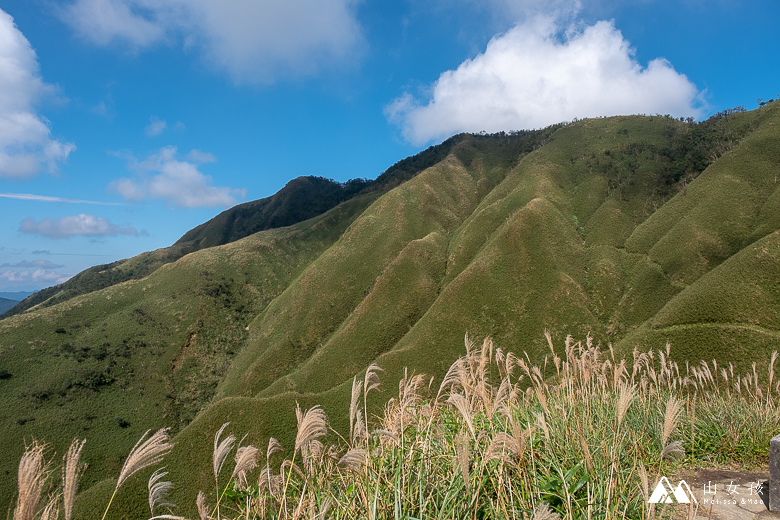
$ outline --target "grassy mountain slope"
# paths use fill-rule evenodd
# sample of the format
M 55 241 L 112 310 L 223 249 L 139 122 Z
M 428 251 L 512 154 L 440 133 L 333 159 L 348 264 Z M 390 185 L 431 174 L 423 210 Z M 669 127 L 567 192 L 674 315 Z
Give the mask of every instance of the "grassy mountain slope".
M 664 117 L 620 117 L 580 121 L 539 131 L 489 136 L 461 136 L 449 142 L 446 155 L 418 173 L 409 173 L 385 192 L 361 194 L 314 218 L 188 254 L 139 280 L 128 281 L 0 321 L 0 367 L 8 376 L 0 381 L 0 421 L 8 433 L 0 441 L 0 490 L 12 490 L 15 466 L 26 438 L 47 439 L 60 454 L 74 436 L 89 437 L 84 456 L 90 464 L 76 516 L 93 518 L 110 494 L 123 456 L 146 428 L 173 425 L 177 445 L 166 464 L 177 487 L 171 497 L 191 516 L 197 489 L 210 490 L 214 482 L 203 453 L 211 453 L 214 432 L 227 420 L 235 433 L 253 432 L 246 441 L 263 447 L 272 435 L 288 448 L 294 443 L 295 405 L 323 404 L 337 431 L 345 432 L 352 378 L 372 363 L 381 365 L 384 392 L 374 394 L 378 403 L 391 395 L 405 368 L 439 377 L 462 352 L 462 335 L 493 336 L 500 348 L 538 361 L 548 348 L 542 332 L 549 330 L 558 345 L 567 334 L 609 342 L 628 355 L 635 346 L 658 348 L 670 339 L 679 358 L 719 360 L 744 367 L 767 355 L 780 332 L 780 226 L 777 176 L 780 172 L 780 105 L 770 104 L 762 109 L 692 124 Z M 118 511 L 136 517 L 143 514 L 145 483 L 140 479 L 118 497 Z M 4 491 L 0 505 L 7 505 L 12 492 Z
M 371 194 L 377 196 L 411 178 L 422 170 L 435 164 L 446 156 L 455 144 L 465 139 L 466 135 L 457 135 L 436 146 L 432 146 L 414 156 L 402 160 L 389 168 L 374 180 L 354 179 L 343 184 L 319 177 L 307 176 L 294 179 L 273 196 L 235 206 L 221 213 L 209 221 L 187 232 L 172 246 L 141 254 L 135 257 L 92 267 L 78 274 L 64 283 L 41 290 L 26 298 L 5 316 L 6 310 L 0 310 L 0 318 L 18 314 L 39 305 L 46 307 L 129 280 L 137 280 L 149 275 L 161 266 L 174 261 L 189 253 L 202 249 L 230 243 L 260 231 L 293 225 L 321 214 L 341 203 L 359 195 Z
M 211 398 L 225 371 L 245 340 L 247 323 L 286 288 L 308 263 L 326 250 L 372 198 L 358 197 L 321 216 L 293 227 L 267 231 L 221 247 L 199 251 L 161 268 L 145 279 L 129 281 L 49 307 L 9 318 L 0 324 L 0 356 L 4 377 L 0 382 L 0 391 L 5 398 L 0 405 L 0 419 L 5 433 L 0 439 L 0 464 L 6 469 L 16 466 L 25 441 L 33 437 L 47 440 L 60 451 L 75 435 L 95 437 L 88 459 L 92 470 L 84 482 L 87 486 L 119 470 L 123 457 L 145 429 L 166 424 L 176 429 L 189 422 Z M 0 473 L 3 504 L 7 504 L 16 483 L 13 470 Z

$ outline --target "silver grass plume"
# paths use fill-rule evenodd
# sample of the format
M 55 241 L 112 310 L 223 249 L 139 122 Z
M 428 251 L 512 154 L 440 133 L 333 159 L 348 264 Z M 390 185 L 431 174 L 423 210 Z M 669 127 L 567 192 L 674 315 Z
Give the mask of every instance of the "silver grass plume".
M 308 462 L 309 456 L 313 442 L 327 434 L 327 418 L 323 409 L 317 404 L 304 413 L 296 403 L 296 414 L 298 427 L 295 444 L 295 451 L 300 450 L 305 466 Z
M 664 448 L 661 453 L 660 459 L 670 458 L 675 459 L 680 458 L 685 456 L 685 452 L 683 448 L 683 440 L 678 440 L 671 443 Z
M 155 432 L 149 439 L 144 440 L 151 430 L 146 431 L 136 444 L 126 460 L 120 473 L 116 487 L 117 490 L 130 476 L 143 469 L 158 463 L 169 453 L 173 446 L 169 441 L 168 428 L 163 428 Z
M 201 520 L 209 520 L 209 510 L 207 505 L 205 501 L 206 497 L 203 491 L 199 491 L 196 500 L 196 504 L 200 519 Z
M 169 453 L 174 444 L 169 443 L 168 428 L 162 428 L 147 439 L 146 438 L 151 430 L 147 430 L 142 436 L 136 444 L 126 460 L 121 471 L 116 485 L 102 518 L 105 519 L 114 498 L 118 490 L 125 481 L 131 476 L 137 472 L 145 468 L 158 463 Z
M 616 406 L 617 426 L 620 427 L 627 411 L 633 401 L 635 394 L 635 387 L 626 383 L 620 383 L 618 386 L 619 390 L 617 403 Z
M 455 406 L 455 408 L 459 411 L 471 433 L 472 437 L 476 439 L 476 436 L 471 415 L 471 411 L 468 403 L 465 397 L 460 394 L 453 394 L 448 398 L 447 402 Z
M 367 456 L 367 452 L 361 448 L 354 448 L 347 451 L 345 455 L 339 459 L 338 464 L 355 473 L 359 474 L 363 474 L 368 461 Z
M 682 409 L 682 403 L 673 396 L 670 396 L 667 402 L 664 417 L 664 422 L 662 434 L 662 446 L 666 446 L 669 438 L 676 426 L 677 420 L 679 419 Z
M 239 485 L 242 489 L 247 487 L 246 474 L 250 471 L 257 467 L 257 455 L 259 450 L 253 446 L 250 445 L 246 446 L 238 447 L 235 457 L 236 465 L 230 478 L 237 478 Z
M 47 466 L 44 460 L 43 454 L 45 446 L 34 441 L 26 450 L 19 462 L 18 475 L 18 495 L 17 504 L 14 510 L 13 520 L 33 520 L 46 479 Z
M 77 493 L 78 483 L 81 475 L 85 469 L 87 465 L 79 465 L 80 455 L 86 441 L 86 439 L 80 441 L 74 439 L 64 457 L 63 474 L 62 478 L 63 482 L 63 507 L 65 520 L 71 520 L 73 504 Z
M 161 481 L 161 479 L 169 473 L 164 471 L 164 468 L 159 468 L 150 476 L 148 483 L 148 498 L 151 515 L 154 516 L 154 511 L 155 507 L 175 507 L 175 505 L 167 500 L 167 492 L 174 487 L 171 481 Z
M 266 454 L 267 462 L 269 464 L 270 458 L 273 454 L 282 450 L 283 449 L 281 445 L 277 439 L 271 437 L 269 440 Z
M 59 497 L 55 495 L 56 496 L 51 497 L 49 501 L 43 510 L 40 516 L 39 520 L 57 520 L 59 513 L 59 507 L 58 505 L 59 501 Z
M 546 503 L 542 503 L 536 507 L 533 512 L 533 517 L 532 515 L 531 520 L 560 520 L 560 515 L 556 512 L 550 509 L 549 505 Z
M 229 424 L 229 422 L 225 422 L 217 432 L 214 439 L 213 464 L 213 471 L 218 488 L 218 476 L 226 459 L 229 452 L 231 451 L 236 439 L 234 435 L 231 434 L 221 441 L 220 438 L 224 430 Z

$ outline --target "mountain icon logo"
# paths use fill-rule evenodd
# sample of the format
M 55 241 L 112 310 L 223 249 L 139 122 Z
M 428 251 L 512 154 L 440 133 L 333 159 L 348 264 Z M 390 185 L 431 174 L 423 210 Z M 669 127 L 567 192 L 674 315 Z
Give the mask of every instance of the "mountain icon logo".
M 667 477 L 663 476 L 659 481 L 648 501 L 649 504 L 662 503 L 674 503 L 674 502 L 686 504 L 692 502 L 697 503 L 696 499 L 687 483 L 682 479 L 676 488 L 672 486 Z

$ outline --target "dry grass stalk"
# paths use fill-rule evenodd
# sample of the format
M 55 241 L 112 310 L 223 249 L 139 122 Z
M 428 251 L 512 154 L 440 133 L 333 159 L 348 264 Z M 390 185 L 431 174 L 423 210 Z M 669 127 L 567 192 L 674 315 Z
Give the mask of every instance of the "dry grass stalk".
M 127 479 L 137 472 L 152 465 L 159 463 L 172 448 L 173 444 L 169 443 L 168 428 L 162 428 L 156 432 L 148 439 L 144 440 L 151 430 L 147 430 L 142 436 L 131 451 L 124 464 L 115 487 L 102 518 L 104 519 L 118 490 Z
M 347 451 L 345 455 L 338 460 L 338 465 L 358 474 L 364 474 L 368 459 L 367 452 L 361 448 L 354 448 Z
M 476 435 L 473 424 L 470 407 L 465 397 L 460 394 L 453 394 L 448 398 L 447 402 L 454 405 L 457 410 L 459 411 L 471 433 L 473 438 L 476 439 Z
M 43 510 L 40 516 L 39 520 L 57 520 L 59 513 L 59 496 L 55 495 L 56 496 L 51 497 L 49 501 Z
M 220 441 L 221 435 L 229 424 L 229 422 L 225 422 L 220 428 L 215 435 L 213 456 L 212 460 L 216 486 L 219 487 L 218 482 L 219 474 L 230 451 L 231 451 L 236 440 L 236 437 L 232 434 Z
M 196 499 L 196 504 L 200 520 L 209 520 L 209 510 L 206 504 L 205 499 L 206 499 L 205 494 L 200 490 Z
M 356 420 L 360 411 L 358 407 L 359 399 L 363 386 L 363 382 L 354 377 L 352 385 L 350 405 L 349 415 L 350 421 L 350 444 L 354 445 L 355 440 L 357 436 Z
M 257 455 L 259 450 L 255 447 L 250 445 L 248 446 L 238 447 L 235 457 L 236 465 L 230 478 L 237 478 L 240 488 L 245 489 L 247 486 L 247 482 L 246 477 L 247 473 L 257 467 Z
M 315 518 L 315 520 L 325 520 L 327 517 L 329 512 L 333 505 L 333 501 L 327 497 L 320 507 L 320 511 Z
M 682 440 L 677 440 L 664 447 L 661 453 L 660 458 L 662 460 L 666 458 L 671 458 L 675 459 L 685 456 L 685 452 L 683 448 L 683 444 Z
M 281 492 L 282 484 L 282 476 L 273 473 L 267 465 L 261 472 L 258 478 L 258 491 L 261 495 L 266 489 L 273 496 L 278 498 Z
M 559 514 L 550 509 L 550 506 L 546 503 L 542 503 L 534 509 L 531 520 L 560 520 L 561 518 Z
M 169 453 L 173 446 L 169 441 L 168 428 L 162 428 L 156 432 L 146 440 L 144 440 L 148 434 L 150 430 L 147 430 L 134 447 L 124 464 L 119 476 L 116 489 L 119 489 L 124 482 L 131 476 L 137 472 L 152 465 L 161 462 L 165 455 Z
M 63 474 L 62 478 L 63 484 L 63 507 L 65 520 L 70 520 L 73 506 L 78 487 L 78 482 L 83 472 L 86 468 L 86 465 L 79 465 L 80 455 L 86 441 L 86 439 L 79 441 L 75 438 L 64 457 Z
M 633 401 L 635 394 L 635 387 L 626 383 L 621 383 L 619 386 L 619 392 L 616 407 L 617 426 L 620 427 L 627 411 Z
M 18 471 L 18 495 L 17 504 L 14 510 L 14 520 L 33 520 L 36 513 L 42 490 L 46 481 L 48 468 L 44 460 L 45 445 L 33 441 L 32 445 L 27 448 L 20 461 Z
M 169 473 L 162 470 L 165 468 L 160 468 L 152 474 L 148 482 L 148 499 L 151 515 L 154 516 L 154 511 L 155 507 L 175 507 L 175 505 L 168 501 L 167 496 L 168 491 L 174 487 L 171 481 L 162 481 L 160 480 Z
M 266 454 L 267 462 L 268 464 L 270 461 L 270 457 L 275 453 L 282 451 L 283 447 L 276 438 L 270 437 L 269 440 Z
M 514 467 L 518 467 L 522 460 L 527 445 L 527 441 L 531 436 L 533 432 L 533 428 L 522 430 L 518 424 L 513 423 L 513 436 L 506 432 L 498 432 L 493 439 L 485 452 L 485 458 L 483 464 L 491 460 L 500 460 Z
M 537 419 L 536 427 L 537 426 L 542 429 L 543 432 L 547 441 L 550 442 L 550 433 L 544 414 L 540 412 L 535 412 L 534 414 Z
M 364 395 L 374 390 L 378 389 L 380 385 L 380 381 L 378 373 L 384 370 L 376 364 L 371 364 L 367 369 L 365 375 L 365 391 Z
M 640 461 L 638 469 L 639 477 L 640 477 L 641 489 L 645 504 L 648 501 L 650 496 L 649 491 L 649 481 L 647 473 L 643 463 Z
M 678 419 L 679 419 L 682 409 L 682 402 L 673 396 L 670 396 L 667 401 L 664 416 L 664 420 L 662 434 L 662 445 L 666 448 L 668 439 L 674 430 Z
M 310 460 L 312 454 L 316 455 L 320 451 L 321 445 L 318 440 L 327 434 L 327 418 L 323 409 L 317 404 L 304 413 L 301 410 L 299 405 L 296 405 L 296 414 L 298 427 L 295 444 L 295 451 L 300 451 L 304 466 L 310 470 Z
M 590 449 L 586 440 L 583 435 L 579 434 L 579 440 L 580 444 L 589 474 L 593 474 L 594 467 L 593 464 L 593 460 L 590 453 Z
M 456 436 L 454 445 L 455 451 L 455 461 L 466 487 L 467 492 L 470 492 L 470 478 L 469 471 L 470 461 L 469 440 L 465 430 L 461 430 Z

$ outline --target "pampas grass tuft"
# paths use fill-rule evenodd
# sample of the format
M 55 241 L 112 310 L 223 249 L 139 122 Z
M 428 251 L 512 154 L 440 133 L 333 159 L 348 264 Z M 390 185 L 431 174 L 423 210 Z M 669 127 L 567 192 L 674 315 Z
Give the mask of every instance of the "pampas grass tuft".
M 63 475 L 63 504 L 65 520 L 71 519 L 73 505 L 77 491 L 78 483 L 82 473 L 86 469 L 86 465 L 79 466 L 80 455 L 86 441 L 86 439 L 79 441 L 75 438 L 69 448 L 64 458 Z
M 32 445 L 27 448 L 20 461 L 18 472 L 18 498 L 13 517 L 14 520 L 33 520 L 40 500 L 42 490 L 46 480 L 46 473 L 48 468 L 44 460 L 43 454 L 46 446 L 33 440 Z

